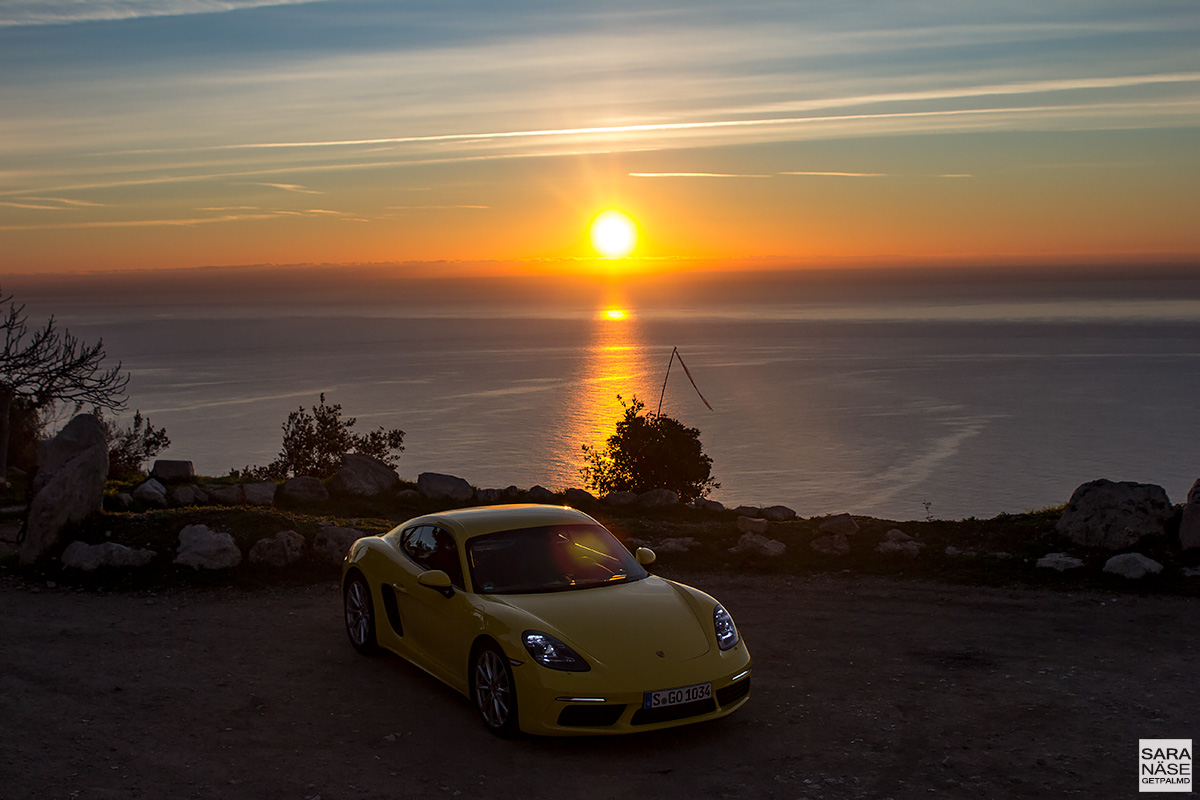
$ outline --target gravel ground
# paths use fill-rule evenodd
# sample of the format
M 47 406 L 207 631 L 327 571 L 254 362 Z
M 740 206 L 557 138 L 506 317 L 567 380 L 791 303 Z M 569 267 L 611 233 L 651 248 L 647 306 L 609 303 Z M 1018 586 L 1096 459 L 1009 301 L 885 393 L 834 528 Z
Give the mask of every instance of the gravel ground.
M 0 579 L 0 798 L 20 798 L 378 798 L 482 796 L 492 798 L 805 798 L 1052 797 L 1125 798 L 1137 795 L 1138 738 L 1199 738 L 1200 602 L 1193 598 L 985 589 L 843 575 L 796 578 L 725 574 L 664 574 L 714 593 L 733 613 L 756 661 L 751 702 L 734 716 L 714 723 L 627 737 L 499 740 L 485 733 L 467 701 L 394 656 L 363 658 L 349 648 L 342 625 L 340 596 L 335 584 L 262 590 L 185 589 L 133 594 L 82 592 Z

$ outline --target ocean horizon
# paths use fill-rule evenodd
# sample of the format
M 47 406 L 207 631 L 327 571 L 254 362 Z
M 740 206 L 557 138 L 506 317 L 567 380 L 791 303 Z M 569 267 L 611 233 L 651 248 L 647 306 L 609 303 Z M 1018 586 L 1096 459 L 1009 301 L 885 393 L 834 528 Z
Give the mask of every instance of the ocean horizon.
M 129 405 L 168 431 L 173 444 L 161 457 L 191 459 L 200 474 L 215 475 L 274 459 L 288 412 L 315 404 L 321 393 L 358 421 L 356 430 L 399 427 L 407 433 L 398 472 L 409 481 L 425 470 L 459 475 L 478 487 L 581 486 L 582 445 L 601 446 L 622 413 L 621 401 L 635 397 L 699 430 L 720 488 L 711 496 L 727 504 L 788 505 L 804 516 L 844 512 L 896 519 L 987 517 L 1061 504 L 1083 482 L 1101 477 L 1161 484 L 1177 504 L 1200 474 L 1200 276 L 1186 269 L 1151 278 L 1104 272 L 1089 279 L 1030 271 L 964 280 L 929 271 L 854 271 L 838 274 L 676 277 L 655 282 L 581 284 L 550 297 L 543 281 L 449 281 L 325 295 L 258 291 L 163 292 L 31 290 L 26 298 L 32 323 L 51 313 L 86 342 L 103 337 L 107 353 L 130 373 Z M 713 410 L 707 409 L 677 364 L 663 380 L 676 347 Z

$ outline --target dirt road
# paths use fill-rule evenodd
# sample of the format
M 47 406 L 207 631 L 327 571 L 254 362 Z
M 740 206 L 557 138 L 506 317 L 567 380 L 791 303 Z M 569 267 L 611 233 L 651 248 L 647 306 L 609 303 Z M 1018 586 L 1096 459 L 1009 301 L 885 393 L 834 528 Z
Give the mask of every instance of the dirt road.
M 253 591 L 176 589 L 154 595 L 95 594 L 0 581 L 0 798 L 322 798 L 719 798 L 1135 797 L 1138 738 L 1192 738 L 1200 743 L 1200 603 L 1193 599 L 981 589 L 845 576 L 800 578 L 666 574 L 712 591 L 732 611 L 756 661 L 752 702 L 727 720 L 673 731 L 617 738 L 497 740 L 484 732 L 468 702 L 395 657 L 360 658 L 346 642 L 335 585 Z

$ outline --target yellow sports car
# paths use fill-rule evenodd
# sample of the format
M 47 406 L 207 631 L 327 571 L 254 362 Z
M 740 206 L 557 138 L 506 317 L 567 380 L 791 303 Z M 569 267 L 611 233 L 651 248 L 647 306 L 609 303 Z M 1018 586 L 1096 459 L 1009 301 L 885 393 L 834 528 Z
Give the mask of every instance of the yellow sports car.
M 500 735 L 524 732 L 557 735 L 617 733 L 656 729 L 723 717 L 744 705 L 750 693 L 751 659 L 728 612 L 710 596 L 693 588 L 648 574 L 642 566 L 654 561 L 653 551 L 638 547 L 636 558 L 594 518 L 571 508 L 540 505 L 508 505 L 455 510 L 412 519 L 384 535 L 358 539 L 345 558 L 342 581 L 346 626 L 351 644 L 362 653 L 392 650 L 472 699 L 487 730 Z

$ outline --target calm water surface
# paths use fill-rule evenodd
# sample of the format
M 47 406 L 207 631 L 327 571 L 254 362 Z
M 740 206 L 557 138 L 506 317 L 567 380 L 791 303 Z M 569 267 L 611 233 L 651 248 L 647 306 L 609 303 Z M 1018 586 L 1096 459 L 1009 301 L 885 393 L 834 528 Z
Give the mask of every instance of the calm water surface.
M 1177 503 L 1200 473 L 1200 298 L 1170 290 L 1156 297 L 999 297 L 989 292 L 929 301 L 914 297 L 744 303 L 716 300 L 679 306 L 600 303 L 547 313 L 515 307 L 382 309 L 365 305 L 231 310 L 227 307 L 68 308 L 59 318 L 86 341 L 102 335 L 108 352 L 131 372 L 130 405 L 168 429 L 173 445 L 167 456 L 191 459 L 205 475 L 272 461 L 279 448 L 281 423 L 292 409 L 315 404 L 321 391 L 358 419 L 358 428 L 401 427 L 407 435 L 399 472 L 411 480 L 424 470 L 458 474 L 478 486 L 580 486 L 581 444 L 601 444 L 623 411 L 617 395 L 657 405 L 672 347 L 678 347 L 714 411 L 705 408 L 676 363 L 667 386 L 662 410 L 699 430 L 721 488 L 712 496 L 727 503 L 786 504 L 805 515 L 844 511 L 901 519 L 950 518 L 1021 511 L 1064 502 L 1078 483 L 1098 477 L 1160 483 Z

